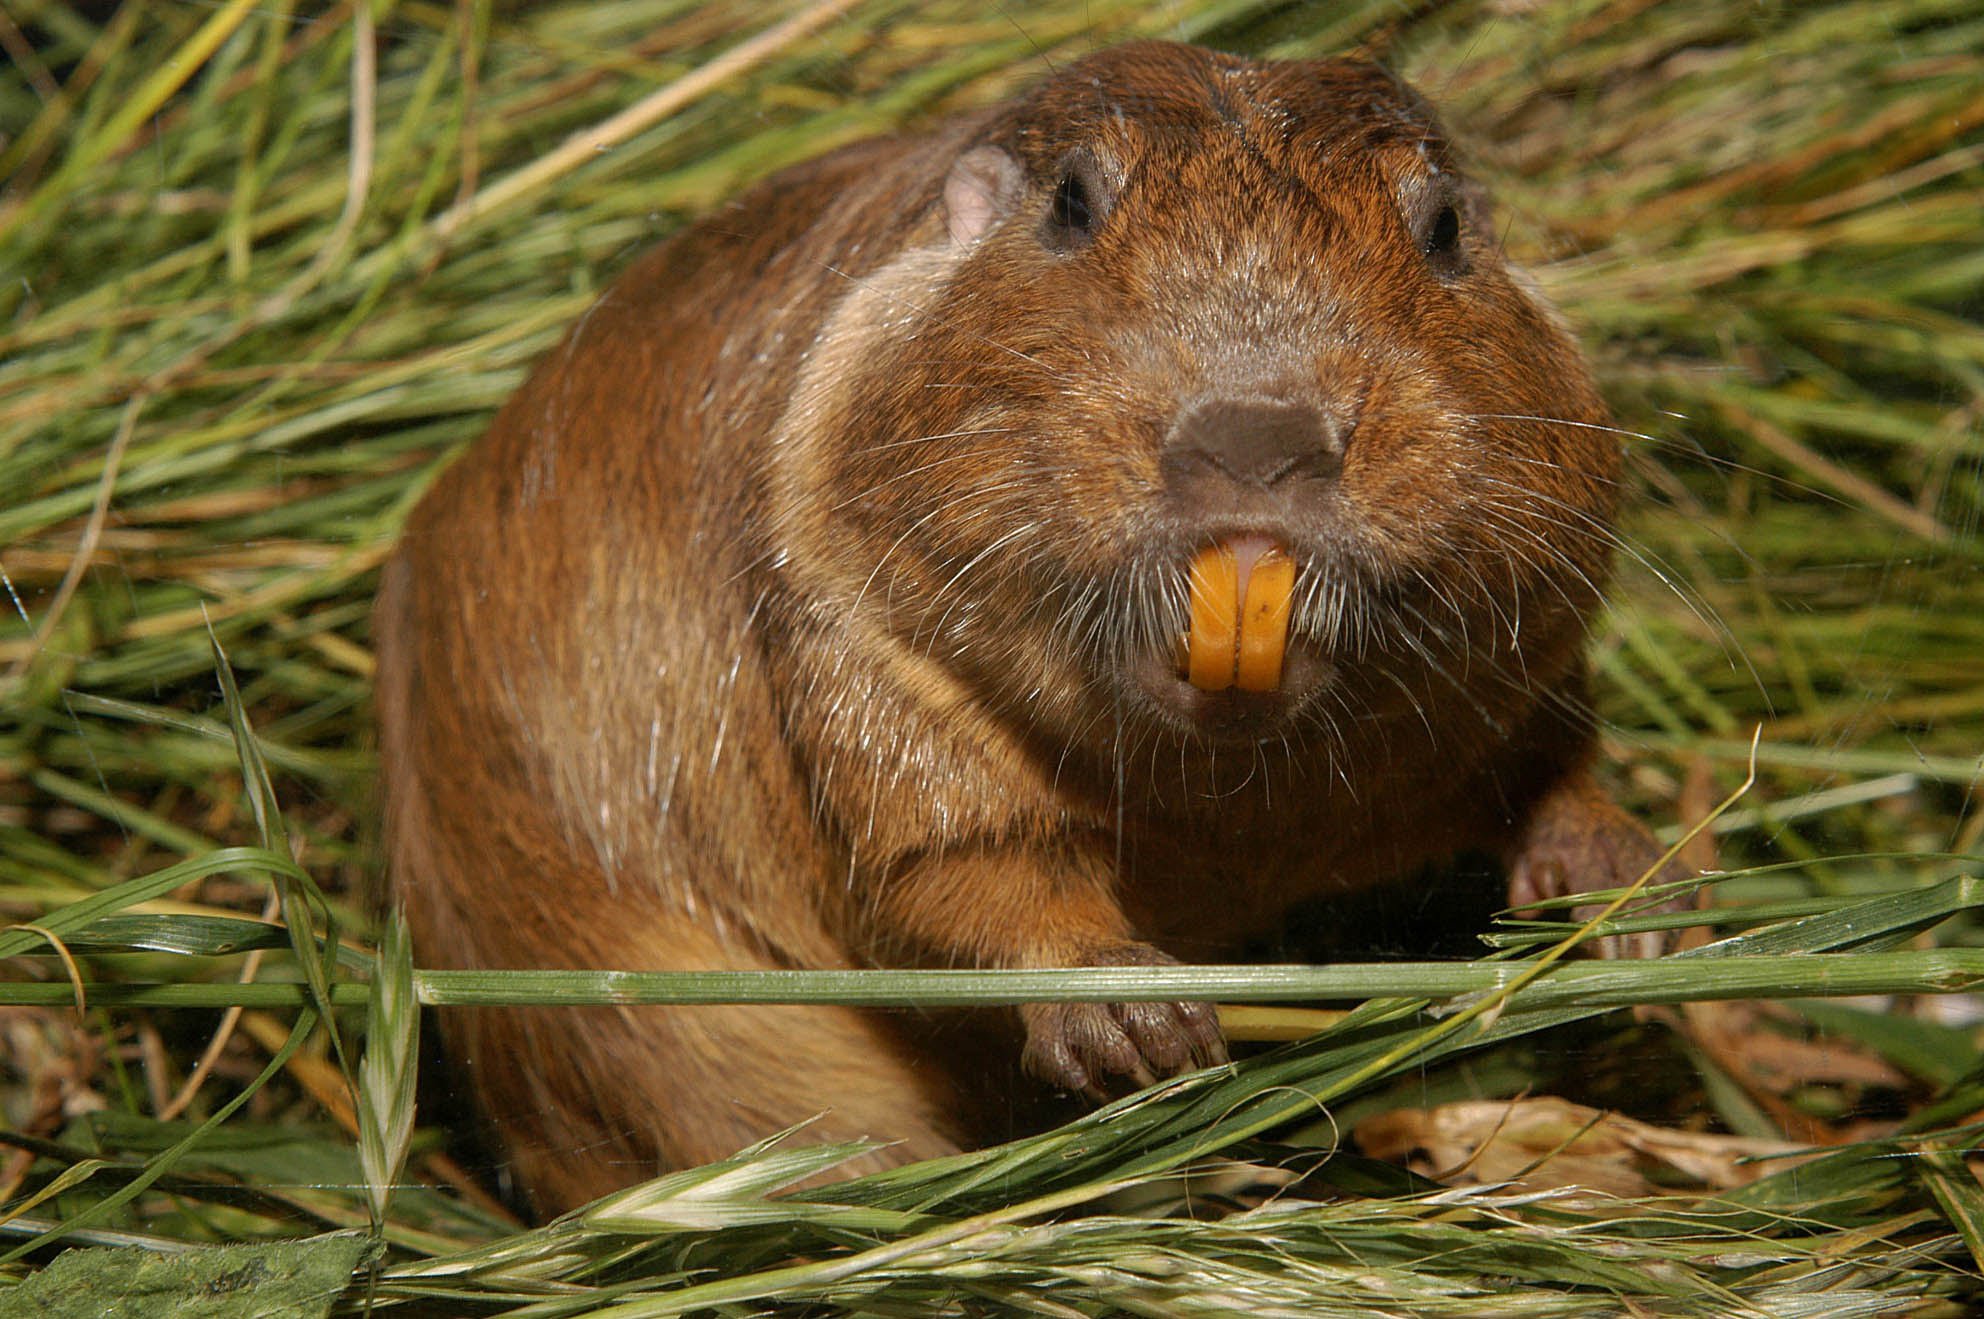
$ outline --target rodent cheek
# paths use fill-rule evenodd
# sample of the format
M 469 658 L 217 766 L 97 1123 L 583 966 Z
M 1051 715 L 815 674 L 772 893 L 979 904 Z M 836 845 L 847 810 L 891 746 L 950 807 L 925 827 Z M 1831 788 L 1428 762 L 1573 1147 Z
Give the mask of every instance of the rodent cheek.
M 1584 596 L 1601 577 L 1616 462 L 1601 419 L 1585 415 L 1590 381 L 1577 357 L 1555 353 L 1551 335 L 1511 342 L 1497 336 L 1471 343 L 1457 336 L 1394 356 L 1374 378 L 1366 414 L 1344 472 L 1345 499 L 1374 567 L 1395 579 L 1437 582 L 1439 599 L 1457 609 L 1515 585 L 1536 600 L 1531 618 Z
M 1064 301 L 1030 311 L 1025 338 L 1001 343 L 1012 351 L 980 364 L 973 382 L 991 417 L 978 424 L 999 431 L 1015 465 L 1008 475 L 1029 501 L 1031 513 L 1051 528 L 1042 552 L 1089 571 L 1107 571 L 1107 563 L 1130 550 L 1134 537 L 1130 529 L 1157 487 L 1156 451 L 1183 371 L 1176 342 L 1144 332 L 1150 318 L 1132 306 L 1098 296 L 1077 282 Z
M 1439 559 L 1478 496 L 1480 424 L 1454 405 L 1454 399 L 1428 364 L 1410 357 L 1372 364 L 1354 436 L 1345 453 L 1340 479 L 1341 520 L 1346 537 L 1373 559 L 1371 567 L 1396 571 L 1422 567 Z
M 1160 486 L 1157 464 L 1158 438 L 1163 426 L 1146 401 L 1102 393 L 1060 400 L 1057 415 L 1030 436 L 1029 483 L 1037 493 L 1039 515 L 1052 529 L 1042 553 L 1050 571 L 1062 580 L 1102 580 L 1139 552 Z
M 1549 503 L 1602 520 L 1610 516 L 1612 486 L 1616 484 L 1620 455 L 1610 416 L 1567 329 L 1539 290 L 1499 268 L 1469 286 L 1459 322 L 1474 332 L 1454 339 L 1442 357 L 1442 386 L 1451 410 L 1470 421 L 1478 438 L 1470 446 L 1483 476 L 1475 484 L 1499 493 L 1501 505 Z

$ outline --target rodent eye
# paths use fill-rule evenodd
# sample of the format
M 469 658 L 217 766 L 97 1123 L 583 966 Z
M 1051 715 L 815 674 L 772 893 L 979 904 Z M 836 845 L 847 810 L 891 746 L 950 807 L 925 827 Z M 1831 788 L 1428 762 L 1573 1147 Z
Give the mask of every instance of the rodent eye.
M 1042 239 L 1049 248 L 1064 253 L 1071 253 L 1084 247 L 1093 240 L 1109 213 L 1113 200 L 1110 181 L 1093 155 L 1086 148 L 1077 148 L 1062 158 L 1057 170 L 1058 177 L 1049 199 L 1042 229 Z
M 1430 272 L 1441 280 L 1455 279 L 1465 274 L 1469 265 L 1468 254 L 1462 240 L 1469 207 L 1468 198 L 1451 183 L 1442 181 L 1405 204 L 1409 228 Z
M 1460 234 L 1460 216 L 1456 206 L 1448 204 L 1439 211 L 1425 241 L 1424 250 L 1427 255 L 1454 253 L 1458 249 Z
M 1087 191 L 1080 178 L 1072 173 L 1062 179 L 1054 192 L 1051 211 L 1053 223 L 1062 228 L 1091 231 L 1093 222 Z

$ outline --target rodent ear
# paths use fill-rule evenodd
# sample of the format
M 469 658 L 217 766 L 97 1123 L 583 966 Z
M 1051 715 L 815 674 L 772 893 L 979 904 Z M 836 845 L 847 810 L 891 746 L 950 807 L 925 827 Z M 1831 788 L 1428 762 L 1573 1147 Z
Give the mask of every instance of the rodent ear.
M 987 145 L 974 148 L 960 156 L 952 165 L 943 192 L 947 230 L 953 242 L 966 247 L 982 239 L 1011 208 L 1023 190 L 1023 174 L 1017 161 L 1001 147 Z

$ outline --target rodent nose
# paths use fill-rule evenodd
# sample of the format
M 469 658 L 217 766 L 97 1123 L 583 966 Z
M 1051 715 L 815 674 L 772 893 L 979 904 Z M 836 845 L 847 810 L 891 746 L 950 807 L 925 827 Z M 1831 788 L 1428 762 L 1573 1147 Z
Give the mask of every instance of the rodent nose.
M 1214 397 L 1193 404 L 1177 417 L 1164 441 L 1160 462 L 1167 482 L 1175 488 L 1191 485 L 1216 474 L 1231 482 L 1266 489 L 1293 478 L 1333 481 L 1341 470 L 1346 429 L 1324 411 L 1307 403 Z

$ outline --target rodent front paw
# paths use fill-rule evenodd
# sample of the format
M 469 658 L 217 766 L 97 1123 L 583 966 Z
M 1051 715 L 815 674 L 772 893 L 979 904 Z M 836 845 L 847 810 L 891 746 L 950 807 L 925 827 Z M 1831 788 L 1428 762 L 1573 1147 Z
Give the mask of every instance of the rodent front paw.
M 1027 1037 L 1022 1062 L 1027 1071 L 1056 1088 L 1084 1093 L 1099 1101 L 1110 1097 L 1109 1078 L 1124 1077 L 1140 1088 L 1159 1079 L 1226 1060 L 1226 1050 L 1213 1007 L 1203 1002 L 1133 1002 L 1129 1003 L 1040 1003 L 1023 1005 L 1020 1010 Z M 1097 966 L 1141 966 L 1174 965 L 1176 960 L 1140 942 L 1101 948 L 1082 959 L 1083 964 Z
M 1523 845 L 1509 861 L 1508 905 L 1521 911 L 1543 900 L 1632 885 L 1659 860 L 1664 850 L 1643 824 L 1609 801 L 1586 793 L 1539 815 Z M 1657 932 L 1600 939 L 1589 950 L 1604 958 L 1653 957 L 1663 952 L 1667 937 Z M 1658 885 L 1689 878 L 1692 872 L 1670 860 L 1649 882 Z M 1579 922 L 1588 919 L 1600 909 L 1596 904 L 1574 908 L 1570 915 Z M 1671 899 L 1662 909 L 1677 909 L 1684 899 Z

